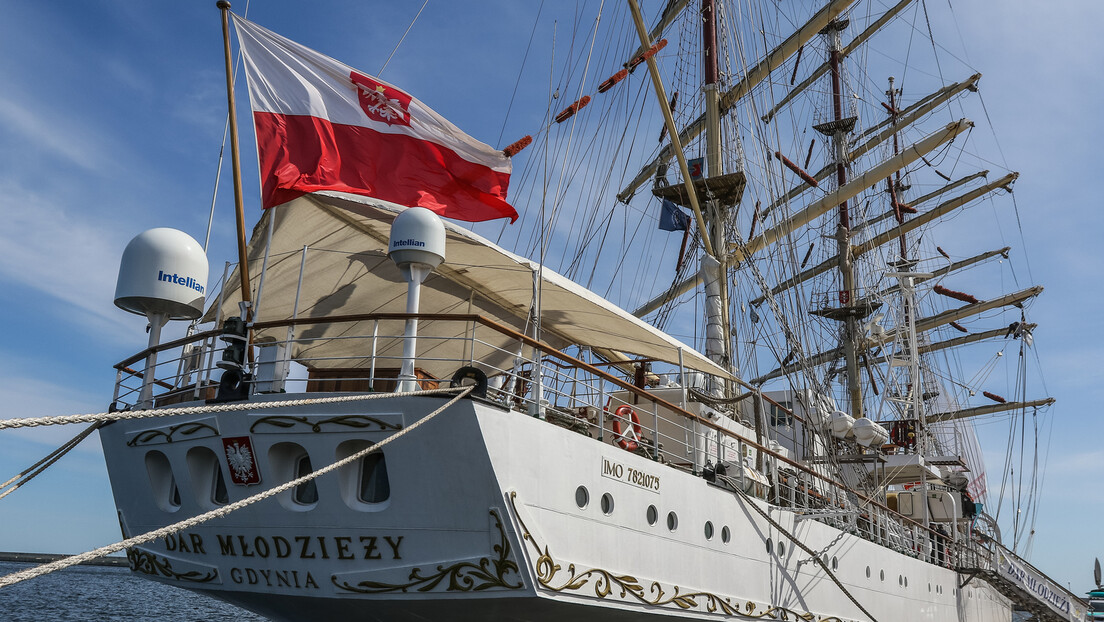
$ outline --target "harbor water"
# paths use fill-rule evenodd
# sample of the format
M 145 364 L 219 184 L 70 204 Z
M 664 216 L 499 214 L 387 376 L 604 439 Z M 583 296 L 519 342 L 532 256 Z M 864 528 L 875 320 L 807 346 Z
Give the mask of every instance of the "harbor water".
M 266 618 L 203 595 L 141 578 L 125 567 L 103 567 L 81 566 L 64 570 L 0 589 L 0 620 L 7 622 L 76 621 L 117 621 L 202 622 L 218 620 L 231 620 L 247 622 L 265 622 Z M 0 576 L 26 569 L 32 564 L 0 562 Z

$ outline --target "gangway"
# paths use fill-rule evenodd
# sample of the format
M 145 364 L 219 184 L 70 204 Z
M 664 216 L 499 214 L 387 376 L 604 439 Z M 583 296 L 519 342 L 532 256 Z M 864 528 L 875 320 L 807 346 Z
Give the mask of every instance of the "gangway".
M 1031 613 L 1032 620 L 1043 622 L 1083 622 L 1088 608 L 1087 603 L 1052 580 L 1042 572 L 1010 550 L 987 537 L 980 547 L 972 549 L 971 554 L 962 557 L 956 569 L 962 578 L 960 588 L 976 577 L 983 579 L 1012 601 L 1014 610 Z

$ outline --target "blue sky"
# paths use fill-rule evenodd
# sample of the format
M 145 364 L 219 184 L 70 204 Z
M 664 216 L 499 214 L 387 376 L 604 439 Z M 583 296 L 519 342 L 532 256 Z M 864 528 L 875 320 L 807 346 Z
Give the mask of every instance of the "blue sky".
M 128 3 L 86 2 L 8 3 L 0 33 L 0 219 L 0 287 L 7 303 L 0 308 L 0 418 L 102 411 L 110 401 L 114 363 L 145 346 L 144 321 L 111 305 L 119 257 L 128 239 L 151 226 L 175 226 L 203 240 L 225 118 L 225 100 L 221 34 L 214 2 Z M 952 35 L 948 47 L 983 72 L 982 97 L 1000 146 L 993 158 L 1022 173 L 1014 192 L 1025 244 L 1030 279 L 1048 289 L 1031 310 L 1047 389 L 1059 402 L 1048 413 L 1049 455 L 1031 560 L 1064 584 L 1087 590 L 1093 556 L 1104 556 L 1104 536 L 1098 526 L 1104 503 L 1091 486 L 1104 473 L 1103 425 L 1098 414 L 1104 396 L 1099 323 L 1104 302 L 1100 237 L 1104 230 L 1104 208 L 1099 193 L 1104 94 L 1098 79 L 1104 41 L 1095 31 L 1104 18 L 1100 2 L 1064 0 L 1041 5 L 1025 0 L 1000 2 L 928 0 L 934 24 Z M 502 125 L 536 12 L 537 2 L 431 2 L 382 76 L 415 95 L 476 138 L 501 147 L 540 125 L 547 85 L 546 69 L 523 83 L 506 128 Z M 0 549 L 75 553 L 118 540 L 118 526 L 98 443 L 89 441 L 33 483 L 0 501 Z M 378 71 L 421 3 L 256 1 L 249 16 L 263 25 L 370 73 Z M 77 430 L 0 432 L 0 481 L 28 466 Z M 211 251 L 212 274 L 235 255 L 228 167 L 219 194 Z M 258 218 L 255 162 L 248 128 L 242 130 L 247 222 Z M 988 425 L 991 478 L 1002 453 L 999 426 Z M 1010 245 L 1021 247 L 1015 218 L 1003 218 L 1001 233 Z M 537 47 L 550 39 L 551 23 L 541 22 Z M 652 16 L 660 3 L 653 0 L 643 5 Z M 954 9 L 957 27 L 942 16 Z

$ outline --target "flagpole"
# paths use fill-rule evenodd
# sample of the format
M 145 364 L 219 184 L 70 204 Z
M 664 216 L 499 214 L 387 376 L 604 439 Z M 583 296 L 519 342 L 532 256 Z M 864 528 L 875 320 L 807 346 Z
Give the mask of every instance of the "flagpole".
M 239 144 L 233 81 L 233 72 L 229 28 L 229 10 L 232 4 L 227 0 L 218 0 L 216 6 L 220 9 L 223 35 L 231 146 L 231 158 L 235 199 L 236 217 L 238 240 L 239 272 L 241 279 L 241 292 L 242 302 L 251 303 L 250 281 L 246 248 L 245 227 Z M 249 309 L 247 319 L 252 316 L 252 309 Z

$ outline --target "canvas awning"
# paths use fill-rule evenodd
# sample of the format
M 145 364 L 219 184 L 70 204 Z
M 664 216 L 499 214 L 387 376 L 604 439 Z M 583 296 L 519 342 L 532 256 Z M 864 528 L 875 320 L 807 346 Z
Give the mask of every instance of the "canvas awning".
M 268 219 L 275 218 L 268 264 L 255 321 L 289 320 L 293 315 L 304 244 L 308 247 L 298 307 L 298 318 L 318 318 L 360 314 L 405 312 L 407 283 L 386 254 L 392 220 L 403 208 L 371 199 L 336 193 L 322 193 L 305 196 L 267 211 L 254 229 L 248 252 L 253 290 L 259 284 Z M 426 314 L 478 314 L 525 333 L 533 300 L 536 263 L 513 254 L 467 230 L 446 221 L 446 261 L 424 281 L 419 312 Z M 729 379 L 730 375 L 702 354 L 546 267 L 542 272 L 541 339 L 556 348 L 579 345 L 678 363 L 680 349 L 685 367 Z M 518 352 L 518 342 L 485 327 L 475 329 L 475 352 L 471 353 L 470 326 L 460 322 L 424 320 L 419 323 L 418 367 L 438 377 L 450 377 L 460 361 L 469 358 L 497 368 L 508 367 Z M 293 357 L 311 369 L 368 367 L 371 344 L 362 337 L 372 335 L 372 322 L 314 324 L 297 328 Z M 393 365 L 377 362 L 378 367 L 397 367 L 401 352 L 401 321 L 378 333 L 392 337 L 376 343 L 376 356 L 395 361 Z M 223 317 L 238 315 L 240 279 L 236 274 L 229 279 L 223 305 Z M 259 338 L 285 339 L 286 329 L 263 331 Z M 212 306 L 204 320 L 213 321 L 216 312 Z

